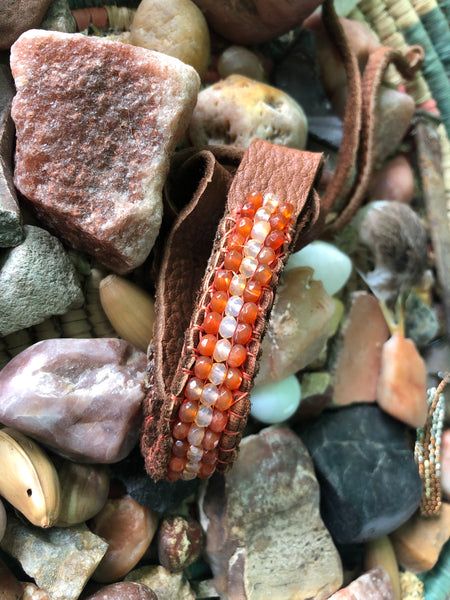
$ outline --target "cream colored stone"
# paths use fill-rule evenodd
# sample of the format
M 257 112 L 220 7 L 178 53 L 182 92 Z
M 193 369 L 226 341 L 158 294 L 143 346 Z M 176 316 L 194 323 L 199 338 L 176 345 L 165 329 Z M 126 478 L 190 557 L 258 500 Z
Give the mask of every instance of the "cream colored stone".
M 134 45 L 161 52 L 179 59 L 195 68 L 200 76 L 204 75 L 208 66 L 210 50 L 210 42 L 208 26 L 202 12 L 191 0 L 142 0 L 138 7 L 131 27 L 130 42 Z
M 279 145 L 301 149 L 305 147 L 307 135 L 307 120 L 302 108 L 289 95 L 274 87 L 240 75 L 232 75 L 199 92 L 197 103 L 192 116 L 188 133 L 192 145 L 222 144 L 247 147 L 255 137 Z
M 184 576 L 182 572 L 176 573 L 172 573 L 163 567 L 151 565 L 139 568 L 132 571 L 126 576 L 124 580 L 144 584 L 151 588 L 157 595 L 160 600 L 195 600 L 195 596 Z

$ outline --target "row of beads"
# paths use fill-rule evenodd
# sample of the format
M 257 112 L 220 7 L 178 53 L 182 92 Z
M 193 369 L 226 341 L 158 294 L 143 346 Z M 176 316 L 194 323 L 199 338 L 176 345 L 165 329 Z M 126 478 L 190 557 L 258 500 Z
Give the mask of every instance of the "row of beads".
M 230 409 L 238 397 L 243 377 L 243 366 L 247 358 L 248 344 L 252 338 L 254 325 L 259 313 L 259 302 L 264 289 L 269 285 L 273 272 L 273 266 L 283 250 L 283 246 L 288 239 L 288 231 L 294 208 L 290 203 L 281 204 L 273 194 L 267 194 L 263 197 L 259 192 L 251 192 L 247 197 L 245 204 L 237 210 L 235 227 L 227 234 L 224 250 L 223 261 L 215 271 L 211 292 L 211 296 L 200 331 L 200 338 L 195 350 L 197 358 L 184 391 L 184 397 L 175 419 L 172 431 L 173 445 L 167 475 L 169 481 L 199 477 L 204 479 L 210 477 L 216 468 L 220 438 L 227 425 Z

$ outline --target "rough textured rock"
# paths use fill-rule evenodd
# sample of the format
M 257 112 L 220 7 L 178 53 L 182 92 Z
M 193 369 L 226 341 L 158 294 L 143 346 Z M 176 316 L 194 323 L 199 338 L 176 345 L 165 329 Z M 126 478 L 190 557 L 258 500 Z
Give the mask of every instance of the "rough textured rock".
M 0 336 L 40 323 L 50 316 L 66 313 L 69 309 L 79 307 L 83 302 L 83 294 L 76 270 L 61 242 L 42 228 L 29 225 L 24 225 L 25 239 L 21 244 L 13 248 L 4 250 L 0 258 L 0 296 L 2 300 L 0 308 Z
M 446 542 L 450 539 L 450 504 L 443 502 L 440 513 L 437 517 L 429 518 L 416 514 L 402 526 L 390 535 L 399 563 L 405 569 L 417 574 L 432 569 L 437 562 L 441 551 Z
M 184 131 L 195 103 L 199 79 L 195 70 L 174 58 L 127 44 L 79 34 L 31 30 L 22 35 L 11 50 L 11 66 L 17 89 L 12 108 L 17 134 L 15 185 L 30 202 L 43 223 L 73 247 L 93 254 L 100 261 L 117 272 L 125 273 L 139 266 L 148 255 L 159 231 L 162 213 L 161 193 L 173 149 Z
M 129 496 L 118 498 L 110 498 L 100 512 L 90 521 L 89 526 L 94 533 L 107 541 L 108 545 L 108 550 L 93 575 L 93 580 L 104 583 L 110 583 L 119 580 L 135 567 L 146 551 L 157 529 L 159 518 L 158 514 L 150 509 L 140 505 Z
M 0 422 L 16 428 L 62 454 L 80 462 L 106 463 L 118 461 L 129 453 L 138 440 L 141 417 L 140 407 L 143 396 L 142 384 L 146 367 L 146 355 L 138 351 L 123 340 L 106 338 L 90 339 L 61 338 L 38 342 L 14 357 L 0 372 L 0 386 L 2 393 L 0 408 Z
M 321 282 L 313 279 L 313 270 L 305 266 L 292 269 L 285 273 L 279 286 L 266 333 L 262 342 L 262 351 L 259 371 L 255 381 L 256 385 L 261 385 L 281 380 L 295 373 L 304 367 L 318 356 L 322 350 L 330 333 L 332 318 L 335 310 L 335 306 L 332 298 L 325 290 Z
M 50 5 L 41 23 L 40 28 L 48 30 L 59 31 L 69 33 L 75 33 L 77 30 L 76 22 L 72 14 L 67 0 L 51 0 Z
M 419 506 L 422 494 L 422 484 L 407 436 L 407 428 L 374 405 L 360 404 L 322 413 L 317 419 L 297 431 L 311 454 L 321 489 L 321 514 L 328 529 L 335 540 L 341 543 L 357 543 L 371 540 L 391 532 L 405 522 Z
M 279 145 L 301 149 L 305 147 L 307 135 L 307 120 L 302 108 L 287 94 L 272 86 L 235 74 L 204 89 L 199 93 L 197 103 L 192 115 L 188 131 L 190 140 L 193 145 L 231 145 L 247 147 L 255 137 Z
M 31 28 L 39 26 L 46 12 L 51 0 L 2 0 L 0 7 L 0 49 L 7 49 L 13 44 L 22 33 Z
M 135 582 L 143 584 L 152 589 L 160 600 L 166 599 L 181 600 L 195 600 L 196 597 L 182 573 L 172 573 L 161 566 L 145 566 L 130 572 L 125 578 L 125 581 Z
M 84 600 L 159 600 L 155 592 L 147 586 L 143 584 L 128 582 L 119 582 L 107 586 L 95 593 L 89 596 Z
M 11 102 L 15 92 L 12 76 L 9 67 L 0 64 L 0 247 L 6 247 L 15 246 L 23 240 L 23 232 L 20 213 L 13 181 L 14 124 L 11 117 Z
M 213 0 L 193 0 L 201 8 L 210 26 L 221 35 L 232 42 L 245 45 L 260 43 L 279 36 L 298 25 L 320 4 L 322 0 L 227 0 L 220 2 Z
M 76 600 L 107 549 L 107 543 L 89 531 L 85 525 L 68 528 L 58 528 L 42 529 L 28 525 L 10 515 L 5 536 L 1 543 L 1 548 L 9 554 L 18 560 L 25 572 L 34 579 L 37 585 L 49 594 L 52 600 Z
M 48 594 L 43 590 L 38 588 L 35 584 L 27 582 L 28 583 L 23 583 L 23 595 L 21 600 L 50 600 Z
M 330 596 L 329 600 L 395 600 L 395 598 L 389 576 L 383 567 L 376 567 L 352 581 L 349 585 Z
M 325 599 L 342 584 L 342 573 L 340 560 L 335 547 L 319 516 L 319 492 L 310 458 L 298 437 L 289 429 L 275 426 L 263 430 L 257 435 L 243 437 L 238 458 L 227 475 L 215 475 L 209 482 L 200 506 L 202 524 L 207 536 L 206 551 L 215 579 L 216 586 L 221 598 L 245 600 L 273 597 L 279 600 L 288 599 L 304 600 L 308 598 Z
M 158 544 L 158 556 L 160 564 L 172 572 L 182 571 L 199 558 L 203 549 L 204 541 L 203 531 L 199 523 L 192 518 L 179 515 L 167 515 L 162 521 L 158 530 L 157 538 Z

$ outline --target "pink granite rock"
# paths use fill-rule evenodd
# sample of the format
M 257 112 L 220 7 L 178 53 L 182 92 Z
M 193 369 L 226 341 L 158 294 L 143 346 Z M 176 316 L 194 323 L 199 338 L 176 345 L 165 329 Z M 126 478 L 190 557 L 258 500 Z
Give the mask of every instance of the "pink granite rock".
M 12 359 L 0 372 L 0 422 L 15 428 L 66 456 L 79 462 L 110 463 L 118 461 L 127 456 L 138 440 L 141 417 L 140 406 L 144 394 L 142 385 L 146 368 L 146 355 L 123 340 L 106 338 L 84 339 L 61 338 L 42 341 L 31 346 Z
M 178 60 L 160 53 L 97 37 L 31 29 L 23 34 L 11 48 L 11 66 L 17 90 L 12 107 L 12 115 L 17 132 L 15 184 L 33 206 L 42 223 L 74 248 L 90 253 L 108 267 L 120 273 L 128 272 L 141 264 L 148 255 L 158 234 L 162 216 L 161 193 L 173 149 L 185 130 L 196 99 L 200 79 L 195 70 Z
M 388 573 L 383 567 L 379 566 L 363 574 L 347 586 L 329 597 L 329 600 L 395 600 L 393 589 Z

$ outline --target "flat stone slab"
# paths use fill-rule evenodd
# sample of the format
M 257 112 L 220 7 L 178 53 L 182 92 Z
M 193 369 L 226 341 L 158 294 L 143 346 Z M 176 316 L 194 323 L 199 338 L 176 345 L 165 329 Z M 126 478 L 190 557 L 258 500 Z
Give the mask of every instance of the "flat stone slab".
M 91 254 L 111 269 L 119 273 L 129 272 L 144 262 L 158 236 L 162 215 L 162 189 L 168 169 L 171 154 L 186 128 L 197 98 L 199 78 L 194 69 L 176 59 L 163 54 L 115 41 L 83 35 L 31 29 L 23 34 L 11 48 L 11 67 L 17 90 L 11 113 L 16 126 L 17 143 L 16 150 L 15 185 L 30 202 L 44 226 L 62 238 L 72 247 Z

